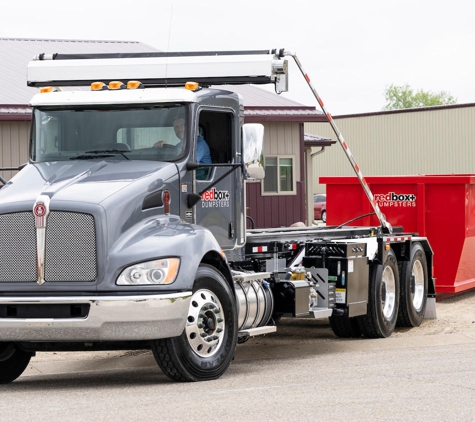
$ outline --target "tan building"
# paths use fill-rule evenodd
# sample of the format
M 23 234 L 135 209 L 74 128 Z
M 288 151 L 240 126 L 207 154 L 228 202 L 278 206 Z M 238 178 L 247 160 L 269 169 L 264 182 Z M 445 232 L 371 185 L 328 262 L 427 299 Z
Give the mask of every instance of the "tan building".
M 454 105 L 340 116 L 335 116 L 334 120 L 350 149 L 364 176 L 377 175 L 409 175 L 428 174 L 475 173 L 475 104 L 460 104 Z M 315 157 L 313 163 L 314 193 L 325 193 L 325 186 L 318 183 L 319 176 L 353 176 L 354 172 L 341 147 L 336 146 Z M 337 139 L 329 123 L 305 123 L 305 132 Z

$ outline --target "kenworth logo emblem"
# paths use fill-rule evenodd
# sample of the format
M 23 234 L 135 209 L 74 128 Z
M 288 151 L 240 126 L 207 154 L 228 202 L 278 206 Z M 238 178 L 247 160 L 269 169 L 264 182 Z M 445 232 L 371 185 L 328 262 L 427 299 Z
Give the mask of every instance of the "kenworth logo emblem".
M 416 195 L 412 194 L 399 194 L 394 192 L 390 192 L 386 194 L 375 194 L 374 197 L 379 207 L 416 207 Z
M 202 194 L 201 198 L 202 202 L 202 207 L 229 207 L 229 203 L 230 197 L 229 191 L 222 191 L 215 189 L 217 188 L 212 188 Z
M 50 198 L 45 195 L 40 195 L 37 199 L 33 207 L 33 213 L 35 217 L 35 224 L 37 235 L 37 284 L 42 285 L 45 281 L 44 277 L 45 273 L 45 267 L 44 263 L 45 259 L 45 252 L 46 248 L 45 239 L 46 225 L 47 219 L 49 212 L 49 206 Z
M 47 213 L 47 209 L 44 203 L 42 202 L 37 202 L 33 208 L 33 212 L 35 216 L 35 225 L 37 228 L 40 227 L 45 227 L 46 218 L 45 218 Z

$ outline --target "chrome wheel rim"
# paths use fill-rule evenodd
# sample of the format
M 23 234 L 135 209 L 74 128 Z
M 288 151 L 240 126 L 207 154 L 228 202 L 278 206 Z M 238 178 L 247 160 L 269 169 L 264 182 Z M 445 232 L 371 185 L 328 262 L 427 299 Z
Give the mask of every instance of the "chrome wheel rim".
M 415 261 L 412 269 L 411 280 L 411 292 L 413 292 L 412 303 L 415 310 L 419 312 L 422 308 L 425 291 L 424 293 L 424 273 L 423 268 L 421 263 L 418 259 L 417 261 Z
M 382 276 L 382 292 L 381 297 L 383 312 L 384 317 L 389 321 L 393 315 L 395 311 L 396 297 L 396 285 L 395 276 L 393 271 L 391 267 L 387 266 L 384 269 Z
M 185 329 L 187 340 L 192 350 L 200 357 L 208 357 L 214 355 L 218 350 L 223 341 L 225 324 L 225 320 L 221 304 L 219 300 L 215 294 L 209 290 L 204 289 L 196 291 L 192 296 Z

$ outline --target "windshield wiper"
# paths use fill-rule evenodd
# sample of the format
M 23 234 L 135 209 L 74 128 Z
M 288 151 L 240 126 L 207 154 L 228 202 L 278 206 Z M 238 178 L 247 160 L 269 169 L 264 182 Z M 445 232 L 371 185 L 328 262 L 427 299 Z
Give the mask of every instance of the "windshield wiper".
M 91 154 L 110 153 L 118 154 L 122 155 L 125 159 L 130 160 L 130 158 L 125 155 L 123 150 L 117 149 L 97 149 L 95 150 L 85 151 L 86 154 L 91 153 Z
M 119 154 L 123 156 L 125 159 L 130 160 L 130 158 L 125 155 L 122 150 L 109 149 L 105 149 L 103 150 L 95 150 L 85 151 L 85 153 L 84 154 L 68 158 L 71 160 L 79 159 L 83 159 L 106 158 L 114 157 L 116 155 L 114 154 Z

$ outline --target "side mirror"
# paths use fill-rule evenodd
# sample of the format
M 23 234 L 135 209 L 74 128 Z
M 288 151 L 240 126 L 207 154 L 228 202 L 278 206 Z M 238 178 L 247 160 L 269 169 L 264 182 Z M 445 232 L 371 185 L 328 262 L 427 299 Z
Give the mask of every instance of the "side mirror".
M 262 180 L 265 176 L 263 147 L 264 135 L 264 127 L 262 124 L 254 123 L 243 124 L 243 148 L 244 176 L 246 180 Z

